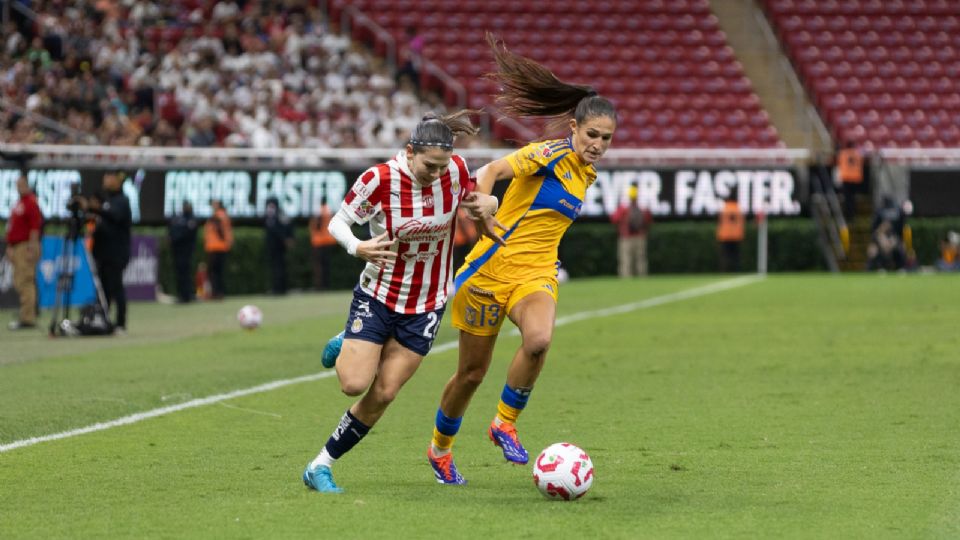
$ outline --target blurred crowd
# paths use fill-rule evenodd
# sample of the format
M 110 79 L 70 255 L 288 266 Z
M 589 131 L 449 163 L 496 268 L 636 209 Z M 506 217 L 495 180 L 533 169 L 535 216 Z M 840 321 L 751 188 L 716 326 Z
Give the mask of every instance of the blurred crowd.
M 35 17 L 10 8 L 11 18 L 3 27 L 0 60 L 0 141 L 23 143 L 78 143 L 68 130 L 43 129 L 34 114 L 95 137 L 99 144 L 210 147 L 312 147 L 395 147 L 401 145 L 426 110 L 444 110 L 436 96 L 419 96 L 412 77 L 395 73 L 385 63 L 345 36 L 333 32 L 315 2 L 304 0 L 262 1 L 244 0 L 16 0 Z

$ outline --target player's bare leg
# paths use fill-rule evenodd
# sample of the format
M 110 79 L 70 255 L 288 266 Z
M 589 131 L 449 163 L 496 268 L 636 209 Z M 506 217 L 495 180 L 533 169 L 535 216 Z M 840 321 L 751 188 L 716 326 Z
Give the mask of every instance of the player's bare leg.
M 339 493 L 343 490 L 334 483 L 331 468 L 336 460 L 359 443 L 380 418 L 403 386 L 414 375 L 423 357 L 401 345 L 391 338 L 383 346 L 360 340 L 345 340 L 343 349 L 337 369 L 343 391 L 349 395 L 356 395 L 365 391 L 365 395 L 345 413 L 321 452 L 307 467 L 303 474 L 303 482 L 312 489 L 327 493 Z
M 370 386 L 377 374 L 386 345 L 358 339 L 345 339 L 336 366 L 336 370 L 342 391 L 349 396 L 358 396 L 364 393 Z
M 461 417 L 465 412 L 475 392 L 483 380 L 490 366 L 497 336 L 477 336 L 461 330 L 459 340 L 459 360 L 457 370 L 448 382 L 443 391 L 441 398 L 441 408 L 446 415 L 453 417 Z
M 508 370 L 507 379 L 502 392 L 496 417 L 491 423 L 488 433 L 491 440 L 502 449 L 505 459 L 513 463 L 524 464 L 528 462 L 529 456 L 526 450 L 519 441 L 515 426 L 518 417 L 526 405 L 535 383 L 544 365 L 547 352 L 551 344 L 556 313 L 556 302 L 551 295 L 541 292 L 535 292 L 519 301 L 510 311 L 508 315 L 520 330 L 522 337 L 522 344 L 515 354 Z
M 532 388 L 542 370 L 552 339 L 556 315 L 556 303 L 550 294 L 537 292 L 522 299 L 512 308 L 508 315 L 521 332 L 522 341 L 508 369 L 507 384 L 514 388 Z
M 389 405 L 396 397 L 402 387 L 415 373 L 422 361 L 422 356 L 398 343 L 395 339 L 391 338 L 383 345 L 382 359 L 372 384 L 362 399 L 351 407 L 351 412 L 366 425 L 372 427 L 382 416 Z M 340 367 L 338 363 L 338 372 Z
M 458 368 L 445 387 L 442 394 L 432 441 L 427 454 L 438 482 L 445 484 L 462 484 L 466 483 L 454 464 L 451 449 L 456 434 L 459 430 L 461 420 L 476 390 L 482 382 L 491 362 L 497 336 L 479 336 L 460 331 Z

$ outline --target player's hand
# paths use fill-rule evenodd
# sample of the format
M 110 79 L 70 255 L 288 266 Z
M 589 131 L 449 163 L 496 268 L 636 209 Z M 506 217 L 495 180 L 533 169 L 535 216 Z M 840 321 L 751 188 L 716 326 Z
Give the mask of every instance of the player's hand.
M 485 219 L 494 215 L 498 209 L 499 202 L 495 196 L 474 192 L 465 197 L 462 201 L 460 206 L 465 210 L 469 218 L 476 221 Z
M 498 227 L 501 231 L 505 231 L 508 229 L 493 216 L 489 216 L 484 219 L 474 220 L 478 232 L 482 235 L 488 237 L 496 243 L 502 246 L 506 245 L 505 240 L 495 231 Z
M 394 262 L 397 254 L 389 249 L 395 241 L 388 238 L 388 233 L 385 231 L 384 233 L 365 241 L 358 243 L 356 251 L 356 256 L 381 268 L 385 265 Z

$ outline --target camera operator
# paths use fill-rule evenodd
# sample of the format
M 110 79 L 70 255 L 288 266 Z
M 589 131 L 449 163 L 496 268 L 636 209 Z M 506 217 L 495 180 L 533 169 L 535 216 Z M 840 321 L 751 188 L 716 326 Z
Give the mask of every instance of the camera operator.
M 108 312 L 111 305 L 116 301 L 117 311 L 115 322 L 115 333 L 122 334 L 126 332 L 126 316 L 127 306 L 126 295 L 123 284 L 123 272 L 130 259 L 132 218 L 130 202 L 121 190 L 125 175 L 119 171 L 109 171 L 103 175 L 102 192 L 88 200 L 87 210 L 96 216 L 96 224 L 93 236 L 93 255 L 106 299 Z

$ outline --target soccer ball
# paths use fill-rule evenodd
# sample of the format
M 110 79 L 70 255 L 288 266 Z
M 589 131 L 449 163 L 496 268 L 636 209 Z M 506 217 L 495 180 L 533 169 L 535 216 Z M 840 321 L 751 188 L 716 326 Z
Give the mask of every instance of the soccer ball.
M 594 466 L 588 454 L 578 447 L 572 444 L 563 442 L 553 444 L 542 451 L 537 458 L 533 466 L 533 479 L 536 486 L 544 496 L 551 499 L 574 500 L 583 496 L 591 487 L 594 475 Z
M 257 307 L 253 305 L 245 305 L 237 312 L 237 319 L 241 327 L 245 329 L 252 330 L 260 326 L 263 316 L 261 310 Z

